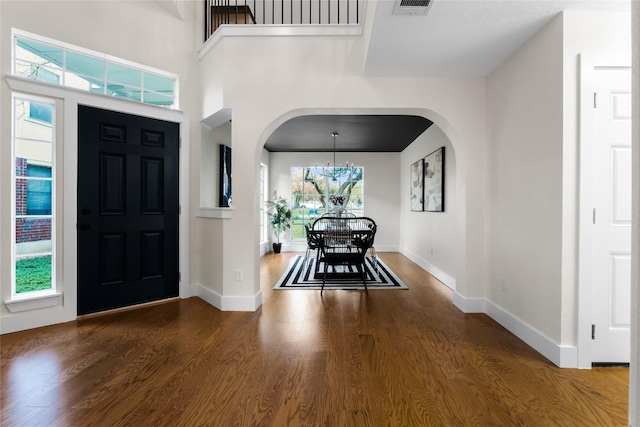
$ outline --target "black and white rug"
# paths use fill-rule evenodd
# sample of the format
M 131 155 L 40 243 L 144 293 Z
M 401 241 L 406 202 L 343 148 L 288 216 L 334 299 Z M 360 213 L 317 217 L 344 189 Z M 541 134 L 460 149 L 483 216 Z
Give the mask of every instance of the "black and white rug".
M 289 267 L 276 284 L 274 289 L 321 289 L 322 283 L 324 266 L 321 264 L 317 275 L 315 271 L 316 258 L 310 257 L 305 264 L 303 256 L 298 256 L 292 260 Z M 366 267 L 367 289 L 407 289 L 405 284 L 378 258 L 377 263 L 377 272 L 374 267 L 372 259 L 367 256 Z M 333 274 L 330 266 L 325 285 L 325 290 L 351 290 L 364 288 L 361 276 L 353 266 L 340 266 L 336 269 L 347 269 L 346 271 L 340 270 Z

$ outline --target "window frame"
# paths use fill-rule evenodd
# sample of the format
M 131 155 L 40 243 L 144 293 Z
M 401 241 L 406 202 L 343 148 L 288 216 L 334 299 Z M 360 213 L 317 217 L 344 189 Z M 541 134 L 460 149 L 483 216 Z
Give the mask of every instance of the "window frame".
M 179 79 L 177 74 L 172 73 L 81 47 L 17 29 L 12 27 L 12 48 L 11 74 L 16 77 L 27 78 L 19 75 L 16 70 L 18 61 L 41 67 L 51 72 L 52 66 L 29 63 L 28 61 L 18 59 L 16 50 L 18 43 L 18 39 L 31 40 L 38 43 L 45 44 L 62 51 L 62 65 L 58 67 L 61 74 L 58 84 L 41 80 L 32 79 L 46 84 L 69 87 L 91 93 L 108 96 L 112 96 L 138 103 L 176 110 L 179 110 Z M 83 74 L 67 70 L 67 53 L 71 53 L 85 57 L 97 59 L 104 62 L 104 70 L 102 78 L 102 93 L 70 86 L 67 81 L 67 74 L 70 73 L 83 79 Z M 109 78 L 108 71 L 112 66 L 127 68 L 140 72 L 140 96 L 140 100 L 118 96 L 115 90 L 109 91 L 108 85 L 116 83 L 127 88 L 132 88 L 127 84 L 120 84 Z M 173 92 L 171 105 L 162 105 L 144 102 L 145 94 L 153 94 L 170 99 L 167 94 L 149 89 L 144 87 L 144 82 L 146 74 L 172 80 Z M 93 84 L 88 79 L 89 87 Z
M 268 242 L 269 238 L 268 233 L 268 214 L 266 206 L 267 197 L 268 193 L 268 167 L 265 163 L 260 163 L 259 192 L 259 207 L 260 229 L 260 243 L 264 243 Z
M 56 279 L 56 264 L 57 260 L 56 241 L 56 200 L 57 196 L 56 181 L 57 150 L 56 137 L 57 126 L 56 103 L 55 99 L 21 93 L 12 92 L 11 97 L 11 159 L 13 165 L 12 170 L 11 201 L 11 236 L 12 240 L 11 251 L 11 300 L 18 300 L 31 299 L 53 295 L 58 295 Z M 36 120 L 38 125 L 46 125 L 51 126 L 51 141 L 41 141 L 51 143 L 51 177 L 46 179 L 51 181 L 51 215 L 28 215 L 25 208 L 25 215 L 17 215 L 16 199 L 17 195 L 16 191 L 18 179 L 16 168 L 17 153 L 16 146 L 17 140 L 26 140 L 18 136 L 17 131 L 18 112 L 16 107 L 19 101 L 33 103 L 46 104 L 52 107 L 51 123 Z M 50 223 L 51 243 L 51 286 L 47 289 L 35 291 L 17 292 L 16 273 L 16 264 L 18 257 L 16 248 L 17 242 L 17 220 L 22 218 L 27 219 L 49 219 Z M 29 123 L 35 121 L 27 116 L 24 120 Z M 19 177 L 27 182 L 30 178 L 25 175 Z M 44 302 L 45 306 L 50 303 Z M 8 306 L 12 312 L 12 307 Z
M 341 169 L 346 169 L 345 167 L 317 166 L 291 166 L 290 171 L 290 197 L 293 217 L 289 235 L 290 240 L 297 241 L 305 239 L 304 230 L 304 224 L 312 223 L 317 218 L 330 211 L 329 203 L 329 199 L 334 193 L 331 187 L 329 176 L 324 176 L 324 188 L 325 192 L 321 195 L 316 192 L 306 192 L 304 189 L 300 192 L 293 191 L 296 184 L 296 179 L 294 175 L 296 170 L 301 171 L 303 177 L 301 182 L 304 188 L 304 177 L 306 169 L 322 169 L 326 170 Z M 345 207 L 346 213 L 353 213 L 359 216 L 363 216 L 365 203 L 364 174 L 365 167 L 361 166 L 350 166 L 361 171 L 361 179 L 357 181 L 357 186 L 360 186 L 361 198 L 362 203 L 356 208 L 352 207 Z M 307 195 L 320 196 L 324 201 L 324 205 L 317 208 L 301 208 L 300 205 L 306 201 L 312 202 L 314 199 L 306 198 Z M 316 211 L 305 216 L 304 210 Z

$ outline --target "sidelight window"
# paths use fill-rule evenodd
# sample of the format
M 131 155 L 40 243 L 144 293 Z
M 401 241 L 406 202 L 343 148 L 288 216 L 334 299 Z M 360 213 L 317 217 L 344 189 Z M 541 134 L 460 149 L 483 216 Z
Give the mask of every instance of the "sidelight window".
M 55 191 L 53 181 L 55 170 L 54 148 L 55 140 L 55 106 L 53 100 L 15 95 L 13 99 L 13 147 L 14 171 L 13 178 L 14 206 L 13 239 L 14 267 L 12 295 L 24 295 L 31 292 L 50 291 L 55 289 L 53 261 L 54 253 L 54 221 Z

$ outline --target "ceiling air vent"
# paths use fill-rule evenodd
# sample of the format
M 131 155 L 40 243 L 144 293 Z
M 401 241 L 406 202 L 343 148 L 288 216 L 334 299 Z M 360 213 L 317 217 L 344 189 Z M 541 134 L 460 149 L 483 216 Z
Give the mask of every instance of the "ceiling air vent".
M 396 0 L 393 12 L 394 15 L 426 15 L 428 12 L 434 0 Z

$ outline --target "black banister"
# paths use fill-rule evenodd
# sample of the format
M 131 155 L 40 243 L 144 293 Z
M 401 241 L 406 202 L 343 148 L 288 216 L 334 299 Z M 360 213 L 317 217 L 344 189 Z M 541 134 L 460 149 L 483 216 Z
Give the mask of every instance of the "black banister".
M 213 34 L 220 25 L 246 25 L 250 24 L 269 25 L 360 25 L 360 0 L 309 0 L 307 4 L 304 0 L 271 0 L 270 5 L 267 0 L 258 1 L 218 0 L 205 0 L 204 29 L 205 42 Z M 308 22 L 305 17 L 305 6 L 308 6 Z M 355 16 L 353 16 L 352 2 L 355 2 Z M 290 9 L 287 15 L 286 12 L 287 2 Z M 289 22 L 285 22 L 285 15 L 289 16 Z M 299 14 L 294 11 L 295 7 L 299 7 Z M 276 15 L 281 19 L 276 22 Z M 271 8 L 271 13 L 266 9 Z M 316 20 L 314 13 L 318 15 Z

